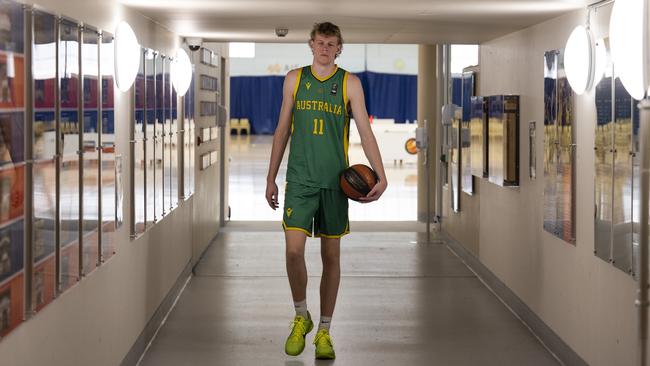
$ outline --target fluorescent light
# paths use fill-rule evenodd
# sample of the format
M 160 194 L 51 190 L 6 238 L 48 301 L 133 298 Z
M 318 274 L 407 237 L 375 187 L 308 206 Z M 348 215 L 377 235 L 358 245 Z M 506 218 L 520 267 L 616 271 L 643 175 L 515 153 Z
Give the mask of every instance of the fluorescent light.
M 245 42 L 230 42 L 229 45 L 229 58 L 255 58 L 255 43 Z

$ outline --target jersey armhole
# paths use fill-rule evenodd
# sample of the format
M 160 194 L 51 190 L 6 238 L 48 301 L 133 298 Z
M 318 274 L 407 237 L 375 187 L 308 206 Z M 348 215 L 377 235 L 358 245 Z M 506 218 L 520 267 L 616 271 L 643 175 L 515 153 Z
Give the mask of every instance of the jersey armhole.
M 300 85 L 302 72 L 302 68 L 301 68 L 299 69 L 298 70 L 298 74 L 296 79 L 296 83 L 294 87 L 293 96 L 293 100 L 295 101 L 299 85 Z

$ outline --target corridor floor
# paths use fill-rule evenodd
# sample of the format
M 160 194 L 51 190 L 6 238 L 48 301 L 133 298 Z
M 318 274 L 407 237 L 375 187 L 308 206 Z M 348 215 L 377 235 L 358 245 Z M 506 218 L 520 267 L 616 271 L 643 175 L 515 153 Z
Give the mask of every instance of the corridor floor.
M 440 240 L 434 239 L 427 245 L 423 225 L 411 222 L 383 223 L 377 222 L 351 223 L 352 234 L 343 238 L 341 256 L 341 285 L 331 331 L 337 356 L 335 361 L 314 361 L 313 331 L 307 337 L 307 346 L 301 356 L 293 357 L 284 354 L 284 343 L 294 313 L 284 263 L 284 239 L 278 222 L 230 222 L 215 239 L 195 269 L 195 273 L 140 364 L 146 366 L 217 365 L 232 366 L 273 365 L 295 366 L 316 365 L 411 365 L 558 365 L 557 361 L 529 331 Z M 313 318 L 319 319 L 320 243 L 315 239 L 307 239 L 306 258 L 309 278 L 307 303 Z

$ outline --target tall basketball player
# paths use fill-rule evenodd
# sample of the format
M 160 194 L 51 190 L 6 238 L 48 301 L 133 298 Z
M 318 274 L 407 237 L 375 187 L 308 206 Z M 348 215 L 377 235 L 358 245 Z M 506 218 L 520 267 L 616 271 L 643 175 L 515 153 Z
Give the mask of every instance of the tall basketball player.
M 279 207 L 278 187 L 275 181 L 285 149 L 290 136 L 291 143 L 286 180 L 286 190 L 282 225 L 285 231 L 286 249 L 286 267 L 296 313 L 291 326 L 291 332 L 285 343 L 285 352 L 290 355 L 299 355 L 305 347 L 305 337 L 314 327 L 306 302 L 307 272 L 304 257 L 306 237 L 314 235 L 321 238 L 321 254 L 323 270 L 320 288 L 320 321 L 314 341 L 316 359 L 335 359 L 335 354 L 329 330 L 335 306 L 340 279 L 340 238 L 349 232 L 348 211 L 348 200 L 339 187 L 339 175 L 348 165 L 348 143 L 350 112 L 354 117 L 366 156 L 380 180 L 362 201 L 369 202 L 377 200 L 387 188 L 387 182 L 379 150 L 370 125 L 360 80 L 354 75 L 338 67 L 334 61 L 342 52 L 343 41 L 339 27 L 329 22 L 315 24 L 310 35 L 309 46 L 313 54 L 312 65 L 290 71 L 284 79 L 283 98 L 278 124 L 274 136 L 266 189 L 266 199 L 273 210 Z

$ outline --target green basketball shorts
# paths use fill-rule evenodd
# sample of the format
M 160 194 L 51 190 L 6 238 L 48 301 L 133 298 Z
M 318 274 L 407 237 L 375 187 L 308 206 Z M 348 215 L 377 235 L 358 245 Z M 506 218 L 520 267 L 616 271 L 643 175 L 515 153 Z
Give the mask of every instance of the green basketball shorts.
M 308 186 L 293 182 L 286 182 L 284 210 L 282 223 L 284 230 L 296 230 L 301 231 L 310 236 L 322 237 L 329 238 L 339 238 L 349 233 L 348 206 L 348 199 L 342 191 Z

